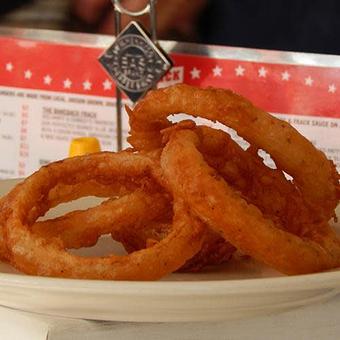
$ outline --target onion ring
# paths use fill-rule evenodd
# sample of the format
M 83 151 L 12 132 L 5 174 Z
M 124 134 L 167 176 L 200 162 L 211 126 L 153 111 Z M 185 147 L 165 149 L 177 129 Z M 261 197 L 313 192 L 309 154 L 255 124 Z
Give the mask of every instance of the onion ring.
M 220 236 L 209 228 L 205 228 L 204 240 L 200 251 L 194 255 L 191 259 L 187 260 L 185 264 L 176 271 L 181 272 L 198 272 L 209 266 L 215 266 L 221 264 L 230 260 L 236 249 L 231 244 L 227 242 Z M 161 241 L 169 232 L 171 226 L 168 221 L 155 221 L 144 225 L 130 228 L 123 228 L 115 230 L 112 234 L 113 239 L 120 242 L 129 253 L 147 247 L 151 246 Z
M 86 210 L 74 211 L 55 219 L 35 223 L 32 227 L 32 232 L 44 238 L 58 237 L 62 242 L 65 248 L 74 248 L 89 247 L 95 245 L 101 235 L 112 233 L 121 229 L 126 230 L 142 223 L 149 223 L 160 216 L 167 215 L 171 223 L 171 208 L 169 202 L 164 193 L 152 192 L 148 193 L 143 190 L 137 190 L 134 192 L 118 198 L 112 198 L 95 207 Z M 170 232 L 172 226 L 167 230 Z M 129 231 L 124 232 L 129 233 Z
M 199 150 L 203 155 L 207 163 L 212 167 L 236 190 L 242 193 L 242 197 L 259 208 L 264 215 L 282 224 L 286 230 L 301 236 L 309 232 L 309 230 L 319 227 L 319 221 L 314 212 L 305 201 L 300 190 L 295 186 L 293 182 L 287 180 L 281 170 L 268 168 L 257 153 L 250 148 L 245 151 L 224 131 L 214 129 L 204 126 L 197 126 L 194 131 L 198 134 L 200 141 Z M 178 124 L 178 128 L 185 126 L 191 126 L 182 122 Z M 166 136 L 166 130 L 161 132 Z M 170 133 L 175 127 L 171 127 Z
M 300 134 L 288 123 L 276 118 L 254 106 L 246 99 L 229 90 L 208 88 L 204 89 L 181 84 L 166 88 L 150 91 L 142 100 L 138 102 L 134 110 L 128 110 L 131 130 L 127 141 L 137 150 L 149 150 L 160 147 L 162 143 L 162 137 L 160 131 L 172 125 L 167 119 L 169 115 L 183 112 L 191 115 L 217 121 L 237 131 L 237 133 L 257 148 L 267 151 L 273 158 L 278 168 L 292 176 L 303 194 L 305 201 L 312 206 L 320 221 L 327 220 L 334 215 L 334 210 L 339 200 L 338 177 L 334 164 L 330 161 L 305 138 Z
M 66 249 L 88 247 L 95 245 L 101 235 L 111 233 L 113 239 L 122 243 L 125 249 L 130 253 L 148 247 L 152 243 L 159 242 L 171 232 L 171 210 L 169 200 L 161 193 L 151 193 L 144 190 L 138 190 L 130 194 L 117 198 L 110 199 L 95 207 L 84 210 L 75 211 L 54 219 L 35 223 L 32 227 L 32 232 L 44 238 L 58 237 Z M 182 272 L 192 272 L 201 270 L 205 267 L 220 264 L 229 260 L 236 249 L 214 232 L 206 228 L 201 249 L 178 270 Z
M 57 242 L 57 239 L 47 240 L 32 233 L 27 222 L 27 213 L 36 207 L 39 212 L 39 204 L 57 184 L 71 185 L 94 179 L 100 183 L 115 179 L 120 183 L 126 178 L 134 179 L 136 183 L 146 176 L 156 177 L 153 163 L 147 157 L 125 152 L 115 154 L 105 152 L 99 154 L 95 154 L 67 159 L 63 161 L 52 163 L 42 168 L 23 182 L 19 191 L 15 189 L 4 201 L 3 213 L 6 217 L 5 230 L 6 241 L 10 252 L 10 263 L 16 268 L 29 274 L 76 278 L 130 280 L 134 279 L 147 280 L 157 279 L 179 268 L 187 259 L 192 257 L 201 247 L 204 227 L 199 220 L 191 216 L 182 200 L 174 198 L 174 210 L 173 227 L 167 237 L 152 247 L 135 252 L 126 256 L 113 256 L 85 258 L 67 253 L 63 247 L 62 242 Z
M 150 183 L 150 179 L 146 178 L 139 181 L 131 181 L 127 178 L 125 182 L 111 180 L 101 183 L 95 180 L 91 180 L 77 184 L 69 185 L 58 183 L 40 203 L 39 210 L 35 206 L 28 215 L 27 222 L 29 225 L 39 217 L 44 215 L 50 209 L 62 203 L 68 202 L 86 196 L 106 197 L 111 196 L 120 196 L 131 192 L 140 186 L 149 188 L 156 183 Z M 54 225 L 46 227 L 46 223 L 39 222 L 31 228 L 37 228 L 37 232 L 44 237 L 59 237 L 66 242 L 65 247 L 68 248 L 68 244 L 73 242 L 73 246 L 77 248 L 76 233 L 80 228 L 73 225 L 72 231 L 66 231 L 67 227 L 61 227 L 66 222 L 61 218 L 55 220 Z M 22 183 L 20 183 L 5 197 L 1 198 L 0 203 L 0 218 L 3 222 L 0 221 L 0 260 L 4 261 L 8 261 L 8 253 L 6 245 L 3 225 L 6 219 L 2 207 L 6 199 L 9 200 L 9 197 L 14 195 L 18 191 L 22 190 Z M 88 235 L 84 232 L 81 240 L 79 240 L 79 244 L 84 242 L 83 247 L 91 243 L 91 239 L 95 244 L 95 236 L 96 232 L 94 228 L 92 230 L 86 229 L 89 231 Z M 79 221 L 80 216 L 75 213 L 71 215 Z M 84 238 L 89 237 L 86 244 Z M 157 191 L 158 185 L 152 190 Z M 74 238 L 71 240 L 67 240 L 67 237 Z M 68 221 L 68 227 L 72 221 Z M 90 210 L 89 215 L 92 215 Z
M 87 196 L 93 196 L 104 197 L 111 194 L 116 193 L 117 189 L 116 188 L 112 191 L 110 186 L 103 185 L 95 181 L 91 181 L 78 185 L 67 185 L 57 184 L 49 193 L 48 197 L 45 198 L 41 204 L 39 211 L 35 207 L 28 214 L 27 221 L 34 221 L 36 218 L 45 213 L 51 208 L 57 206 L 58 204 L 66 202 L 85 196 L 85 191 L 87 192 Z M 23 183 L 19 183 L 6 195 L 0 199 L 0 257 L 1 261 L 8 261 L 9 255 L 5 238 L 5 229 L 4 227 L 9 210 L 5 211 L 5 207 L 6 202 L 10 201 L 12 196 L 16 195 L 22 188 Z
M 265 218 L 261 212 L 256 206 L 249 204 L 236 193 L 205 161 L 202 155 L 197 148 L 200 143 L 198 136 L 192 131 L 187 129 L 179 130 L 174 129 L 173 133 L 169 135 L 169 140 L 162 153 L 161 160 L 161 165 L 167 180 L 175 195 L 183 198 L 190 208 L 198 217 L 240 250 L 246 254 L 286 274 L 300 274 L 321 271 L 340 266 L 340 243 L 334 232 L 327 225 L 318 231 L 302 238 L 286 231 L 269 219 Z

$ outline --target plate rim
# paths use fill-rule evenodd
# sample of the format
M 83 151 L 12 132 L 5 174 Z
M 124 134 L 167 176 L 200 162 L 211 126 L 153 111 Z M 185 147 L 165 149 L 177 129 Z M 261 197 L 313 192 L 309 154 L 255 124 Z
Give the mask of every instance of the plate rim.
M 76 279 L 34 276 L 30 276 L 23 274 L 0 273 L 0 287 L 8 287 L 30 289 L 46 289 L 61 292 L 72 292 L 87 293 L 92 292 L 98 294 L 112 294 L 116 292 L 120 294 L 132 294 L 157 296 L 165 294 L 168 295 L 179 296 L 188 294 L 193 295 L 229 295 L 237 293 L 256 293 L 260 292 L 289 291 L 338 288 L 340 292 L 340 269 L 333 271 L 301 275 L 276 277 L 241 279 L 177 281 L 121 281 Z

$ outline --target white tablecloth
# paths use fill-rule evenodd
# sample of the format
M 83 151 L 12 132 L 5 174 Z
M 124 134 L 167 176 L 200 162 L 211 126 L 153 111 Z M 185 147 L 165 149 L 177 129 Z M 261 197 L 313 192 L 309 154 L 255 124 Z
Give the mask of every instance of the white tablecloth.
M 332 300 L 322 304 L 313 305 L 283 313 L 246 319 L 220 322 L 178 323 L 146 323 L 102 322 L 57 318 L 22 312 L 0 307 L 0 340 L 54 340 L 123 339 L 154 340 L 181 339 L 190 340 L 211 339 L 218 340 L 245 339 L 258 340 L 269 339 L 273 340 L 300 339 L 316 340 L 340 339 L 340 294 Z

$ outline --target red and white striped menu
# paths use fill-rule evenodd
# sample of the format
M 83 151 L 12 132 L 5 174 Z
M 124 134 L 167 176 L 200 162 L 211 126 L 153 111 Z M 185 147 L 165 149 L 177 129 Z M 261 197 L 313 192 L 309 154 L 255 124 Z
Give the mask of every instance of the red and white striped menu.
M 0 160 L 0 178 L 20 177 L 29 175 L 43 164 L 67 157 L 69 144 L 72 138 L 83 136 L 94 136 L 99 139 L 103 150 L 116 150 L 115 97 L 115 86 L 97 60 L 103 52 L 112 42 L 113 37 L 93 36 L 69 33 L 38 31 L 0 31 L 0 151 L 3 156 Z M 169 52 L 175 67 L 159 82 L 160 87 L 182 82 L 203 87 L 208 86 L 229 88 L 247 97 L 256 105 L 289 122 L 327 154 L 337 165 L 340 171 L 340 57 L 334 56 L 198 45 L 170 42 L 162 42 L 163 48 Z M 125 116 L 123 129 L 126 137 L 128 131 L 128 123 Z

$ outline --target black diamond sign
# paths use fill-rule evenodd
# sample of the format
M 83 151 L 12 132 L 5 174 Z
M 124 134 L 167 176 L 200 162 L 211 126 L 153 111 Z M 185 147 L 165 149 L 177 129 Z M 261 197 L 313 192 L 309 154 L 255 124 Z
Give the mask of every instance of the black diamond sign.
M 172 64 L 170 60 L 162 50 L 157 45 L 152 42 L 147 33 L 137 22 L 132 21 L 117 37 L 115 41 L 104 53 L 99 59 L 99 61 L 114 80 L 119 88 L 134 102 L 144 95 L 150 88 L 154 87 L 163 75 L 171 68 Z

